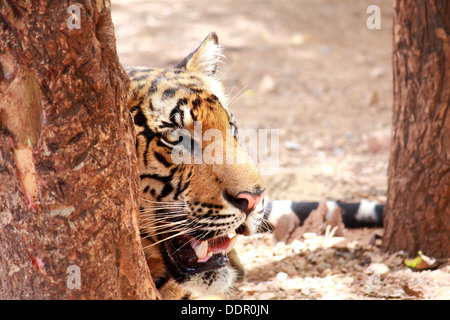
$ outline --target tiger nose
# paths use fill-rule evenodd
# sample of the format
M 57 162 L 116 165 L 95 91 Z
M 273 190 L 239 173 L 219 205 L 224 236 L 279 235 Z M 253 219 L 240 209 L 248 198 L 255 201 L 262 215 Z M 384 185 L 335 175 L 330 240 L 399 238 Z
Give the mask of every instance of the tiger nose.
M 232 204 L 232 205 L 248 214 L 255 208 L 264 196 L 265 192 L 265 189 L 264 191 L 251 193 L 253 192 L 241 192 L 239 193 L 235 196 L 230 196 L 229 194 L 225 193 L 224 194 L 225 199 Z

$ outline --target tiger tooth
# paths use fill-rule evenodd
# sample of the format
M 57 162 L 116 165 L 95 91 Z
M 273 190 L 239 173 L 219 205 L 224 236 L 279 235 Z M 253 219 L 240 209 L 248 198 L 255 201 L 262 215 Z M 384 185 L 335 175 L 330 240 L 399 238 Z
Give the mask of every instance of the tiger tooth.
M 198 244 L 193 248 L 198 258 L 198 259 L 202 259 L 206 257 L 208 249 L 208 241 L 201 241 L 201 244 Z
M 230 242 L 226 250 L 225 249 L 225 254 L 228 254 L 233 248 L 238 238 L 238 235 L 234 235 L 234 236 L 230 238 Z

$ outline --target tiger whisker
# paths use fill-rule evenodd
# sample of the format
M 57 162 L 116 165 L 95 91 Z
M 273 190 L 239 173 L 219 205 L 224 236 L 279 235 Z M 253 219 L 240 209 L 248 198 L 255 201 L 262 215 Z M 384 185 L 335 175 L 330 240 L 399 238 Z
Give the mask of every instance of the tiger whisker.
M 249 86 L 247 85 L 246 85 L 240 89 L 233 97 L 234 98 L 230 99 L 229 105 L 231 106 L 239 100 L 245 93 L 246 92 L 242 92 Z M 240 95 L 239 97 L 237 96 Z
M 185 224 L 185 221 L 167 221 L 163 220 L 155 221 L 151 220 L 147 220 L 145 221 L 141 221 L 141 225 L 144 226 L 153 226 L 160 229 L 163 228 L 167 228 L 181 224 Z
M 144 198 L 142 198 L 141 196 L 140 201 L 156 203 L 161 204 L 183 204 L 185 205 L 186 203 L 182 201 L 156 201 Z
M 180 225 L 183 225 L 184 222 L 183 221 L 180 221 L 176 222 L 166 223 L 160 224 L 149 222 L 141 223 L 142 228 L 143 227 L 147 227 L 156 230 L 166 229 L 167 230 L 171 229 Z
M 156 242 L 145 247 L 146 248 L 153 246 L 162 242 L 164 242 L 176 237 L 188 234 L 190 232 L 194 230 L 190 230 L 190 227 L 189 230 L 182 230 L 170 236 L 160 240 Z
M 140 223 L 144 223 L 161 224 L 167 224 L 171 223 L 180 222 L 185 223 L 184 218 L 184 216 L 176 216 L 171 220 L 166 219 L 168 218 L 161 218 L 163 217 L 156 219 L 148 218 L 144 218 L 140 219 Z
M 140 211 L 141 213 L 150 212 L 158 211 L 162 211 L 170 209 L 179 209 L 179 212 L 184 212 L 186 208 L 180 207 L 163 207 L 159 208 L 145 208 L 145 209 Z M 169 213 L 163 212 L 157 213 L 159 214 L 167 214 Z M 182 210 L 184 211 L 181 211 Z
M 171 218 L 177 218 L 182 217 L 187 218 L 188 216 L 186 213 L 182 212 L 173 212 L 170 214 L 166 214 L 154 213 L 146 212 L 140 216 L 140 220 L 167 220 Z

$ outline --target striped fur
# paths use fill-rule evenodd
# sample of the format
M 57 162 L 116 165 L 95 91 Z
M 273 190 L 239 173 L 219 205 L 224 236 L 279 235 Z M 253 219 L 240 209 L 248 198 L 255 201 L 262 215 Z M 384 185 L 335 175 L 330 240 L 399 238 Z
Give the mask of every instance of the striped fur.
M 344 224 L 346 228 L 378 227 L 382 227 L 383 223 L 383 215 L 384 205 L 364 200 L 360 202 L 354 203 L 335 201 L 326 201 L 328 214 L 333 214 L 332 213 L 336 207 L 340 207 L 343 211 L 342 218 Z M 271 224 L 275 225 L 279 217 L 292 212 L 296 214 L 299 219 L 301 225 L 305 221 L 309 214 L 318 207 L 319 202 L 305 202 L 286 200 L 275 200 L 267 203 L 265 210 L 265 217 Z
M 237 133 L 236 126 L 228 107 L 228 101 L 221 84 L 214 76 L 218 60 L 221 56 L 215 33 L 208 36 L 196 49 L 173 69 L 163 69 L 143 67 L 133 67 L 125 69 L 131 81 L 127 104 L 135 125 L 137 158 L 141 183 L 140 188 L 141 208 L 140 225 L 143 247 L 155 284 L 165 299 L 185 299 L 204 294 L 218 294 L 230 288 L 236 276 L 235 263 L 223 255 L 227 250 L 211 252 L 223 248 L 230 248 L 234 233 L 248 235 L 257 231 L 263 218 L 263 202 L 249 212 L 244 212 L 235 200 L 240 193 L 260 193 L 265 189 L 265 185 L 255 166 L 248 162 L 240 164 L 177 163 L 173 159 L 174 145 L 180 142 L 187 143 L 186 148 L 200 142 L 195 140 L 194 129 L 195 122 L 201 122 L 203 133 L 209 129 L 218 129 L 225 138 L 228 132 Z M 235 136 L 231 141 L 223 141 L 224 145 L 237 157 L 248 157 L 239 145 Z M 202 263 L 199 256 L 206 242 L 210 259 Z M 186 130 L 181 137 L 176 129 Z M 201 151 L 209 144 L 204 142 Z M 194 151 L 189 156 L 194 160 Z M 233 251 L 226 254 L 233 257 Z

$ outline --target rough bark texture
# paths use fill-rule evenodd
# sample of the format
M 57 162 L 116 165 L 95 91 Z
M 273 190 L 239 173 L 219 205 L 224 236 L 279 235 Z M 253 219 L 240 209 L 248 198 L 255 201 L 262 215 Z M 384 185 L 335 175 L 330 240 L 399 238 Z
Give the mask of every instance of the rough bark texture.
M 124 104 L 128 81 L 118 61 L 109 1 L 77 0 L 76 5 L 80 7 L 81 28 L 70 30 L 67 26 L 69 1 L 20 1 L 0 0 L 0 274 L 0 299 L 150 299 L 158 297 L 140 245 L 138 226 L 138 186 L 131 121 Z M 71 264 L 80 268 L 80 286 L 78 290 L 68 268 Z
M 419 250 L 432 257 L 450 257 L 450 1 L 394 0 L 393 55 L 394 85 L 393 131 L 388 183 L 388 199 L 385 211 L 385 235 L 383 241 L 384 248 L 390 251 L 404 250 L 414 255 Z

